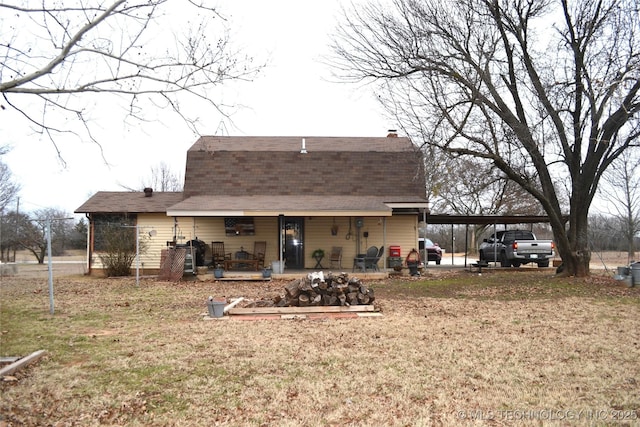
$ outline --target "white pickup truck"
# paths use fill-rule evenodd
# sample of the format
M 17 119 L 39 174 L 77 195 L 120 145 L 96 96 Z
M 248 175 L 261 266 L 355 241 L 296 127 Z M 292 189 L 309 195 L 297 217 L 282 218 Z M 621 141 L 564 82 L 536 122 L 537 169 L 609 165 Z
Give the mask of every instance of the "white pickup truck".
M 500 262 L 502 267 L 518 267 L 523 264 L 531 263 L 535 263 L 540 267 L 549 267 L 549 259 L 553 258 L 555 246 L 552 240 L 538 240 L 533 232 L 525 230 L 507 230 L 505 231 L 500 231 L 483 240 L 479 247 L 479 256 L 480 262 Z

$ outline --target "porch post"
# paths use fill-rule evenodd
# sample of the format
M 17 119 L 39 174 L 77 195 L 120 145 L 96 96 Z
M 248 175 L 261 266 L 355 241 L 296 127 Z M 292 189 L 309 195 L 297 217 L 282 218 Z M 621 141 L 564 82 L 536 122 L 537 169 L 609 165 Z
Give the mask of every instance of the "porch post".
M 282 238 L 284 219 L 284 214 L 280 214 L 278 217 L 278 246 L 279 250 L 278 257 L 278 262 L 280 263 L 282 262 L 283 244 Z M 284 265 L 283 267 L 283 272 L 284 270 Z
M 386 241 L 387 241 L 386 234 L 386 217 L 382 217 L 383 225 L 383 246 L 385 249 L 385 251 L 388 251 L 388 247 Z M 386 272 L 387 266 L 387 258 L 385 255 L 384 250 L 382 255 L 383 259 L 383 268 Z

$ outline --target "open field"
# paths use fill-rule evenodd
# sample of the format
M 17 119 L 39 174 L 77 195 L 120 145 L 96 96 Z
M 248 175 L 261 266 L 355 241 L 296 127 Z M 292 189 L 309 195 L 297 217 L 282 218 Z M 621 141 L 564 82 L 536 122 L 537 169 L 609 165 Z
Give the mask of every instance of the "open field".
M 495 269 L 478 274 L 467 271 L 430 271 L 426 277 L 366 282 L 374 289 L 383 317 L 373 318 L 319 320 L 203 321 L 208 296 L 271 298 L 282 293 L 285 282 L 191 282 L 169 283 L 143 279 L 137 289 L 134 278 L 110 279 L 55 275 L 55 315 L 50 315 L 46 279 L 35 277 L 4 277 L 0 283 L 0 356 L 26 355 L 44 348 L 48 355 L 0 384 L 0 425 L 168 425 L 281 426 L 559 425 L 640 425 L 640 290 L 595 273 L 590 279 L 553 278 L 551 270 L 523 269 L 514 272 Z

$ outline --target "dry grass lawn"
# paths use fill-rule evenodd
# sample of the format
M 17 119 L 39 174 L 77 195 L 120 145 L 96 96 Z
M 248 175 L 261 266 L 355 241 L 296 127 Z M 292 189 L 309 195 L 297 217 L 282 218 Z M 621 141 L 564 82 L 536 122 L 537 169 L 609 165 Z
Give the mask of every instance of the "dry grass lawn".
M 384 316 L 376 318 L 318 320 L 202 321 L 208 296 L 271 298 L 281 293 L 286 282 L 183 282 L 176 284 L 144 279 L 136 289 L 134 279 L 105 279 L 77 276 L 54 279 L 56 315 L 50 316 L 46 279 L 27 277 L 1 278 L 0 356 L 24 356 L 43 348 L 48 355 L 0 384 L 0 426 L 21 425 L 89 426 L 93 425 L 332 426 L 529 425 L 640 425 L 640 289 L 596 275 L 588 279 L 554 278 L 549 270 L 530 269 L 514 272 L 487 270 L 480 275 L 466 271 L 429 273 L 427 277 L 365 282 L 374 289 Z

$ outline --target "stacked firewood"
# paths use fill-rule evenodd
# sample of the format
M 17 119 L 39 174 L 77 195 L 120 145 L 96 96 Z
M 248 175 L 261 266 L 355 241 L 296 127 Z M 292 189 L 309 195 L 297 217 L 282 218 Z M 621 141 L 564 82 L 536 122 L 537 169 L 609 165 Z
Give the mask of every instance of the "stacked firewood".
M 295 306 L 303 307 L 308 306 L 341 306 L 364 305 L 372 304 L 375 299 L 373 290 L 365 285 L 356 277 L 349 277 L 347 273 L 334 274 L 330 272 L 326 277 L 322 272 L 317 273 L 310 273 L 306 278 L 296 279 L 284 287 L 285 294 L 273 299 L 273 305 L 264 300 L 257 302 L 253 306 L 274 306 L 278 307 Z

